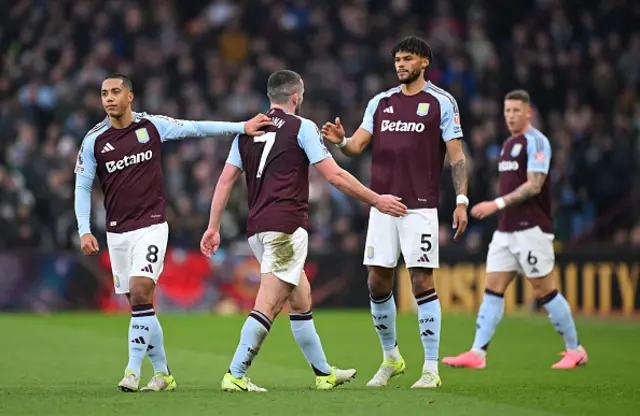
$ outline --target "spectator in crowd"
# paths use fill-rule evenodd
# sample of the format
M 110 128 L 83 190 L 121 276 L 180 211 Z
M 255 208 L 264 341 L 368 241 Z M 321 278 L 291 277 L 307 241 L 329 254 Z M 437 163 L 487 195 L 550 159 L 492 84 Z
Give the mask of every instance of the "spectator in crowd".
M 366 0 L 232 0 L 159 0 L 150 3 L 134 0 L 81 0 L 53 1 L 17 0 L 3 3 L 0 30 L 0 249 L 34 248 L 46 251 L 75 248 L 77 236 L 73 210 L 73 164 L 84 134 L 104 117 L 99 98 L 99 84 L 106 74 L 115 71 L 131 75 L 136 88 L 138 110 L 193 119 L 246 119 L 269 105 L 263 92 L 270 72 L 287 67 L 301 73 L 306 83 L 304 116 L 320 124 L 339 115 L 350 132 L 359 125 L 367 101 L 378 91 L 397 84 L 389 49 L 398 38 L 410 33 L 426 37 L 436 56 L 426 75 L 436 84 L 452 92 L 460 106 L 470 170 L 470 200 L 479 201 L 495 197 L 500 143 L 508 136 L 502 120 L 503 94 L 518 87 L 530 91 L 535 107 L 535 124 L 551 139 L 553 148 L 552 177 L 557 239 L 562 242 L 604 241 L 619 244 L 640 244 L 640 226 L 632 208 L 638 201 L 640 146 L 640 32 L 637 26 L 640 8 L 634 1 L 616 1 L 524 0 L 489 8 L 476 1 Z M 172 246 L 194 248 L 206 226 L 212 189 L 222 168 L 231 140 L 169 143 L 164 160 Z M 310 250 L 315 253 L 336 250 L 361 252 L 368 210 L 312 175 L 310 194 Z M 241 186 L 232 197 L 222 227 L 223 243 L 233 250 L 246 250 L 243 232 L 247 210 Z M 470 252 L 484 249 L 495 224 L 472 221 L 463 244 Z M 369 175 L 370 154 L 350 160 L 335 152 L 336 160 L 366 182 Z M 104 234 L 104 215 L 100 193 L 94 193 L 93 210 L 94 231 Z M 444 212 L 452 211 L 456 195 L 446 180 L 441 203 Z M 441 245 L 451 245 L 450 227 L 443 227 Z

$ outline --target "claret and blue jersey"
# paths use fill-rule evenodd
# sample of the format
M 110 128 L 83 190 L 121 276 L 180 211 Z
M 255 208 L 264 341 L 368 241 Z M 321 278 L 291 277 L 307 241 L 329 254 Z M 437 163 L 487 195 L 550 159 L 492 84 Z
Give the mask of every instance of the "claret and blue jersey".
M 273 231 L 291 234 L 299 227 L 307 230 L 309 185 L 309 164 L 315 164 L 331 156 L 324 143 L 316 124 L 310 120 L 290 114 L 280 109 L 272 109 L 266 114 L 271 118 L 273 125 L 265 128 L 262 136 L 252 137 L 242 134 L 235 138 L 226 162 L 244 171 L 249 195 L 249 212 L 247 224 L 247 236 L 260 232 Z
M 531 127 L 521 135 L 509 138 L 503 145 L 498 166 L 500 195 L 505 195 L 513 191 L 527 181 L 527 172 L 537 172 L 547 175 L 540 193 L 514 206 L 510 206 L 500 211 L 498 221 L 498 231 L 509 232 L 522 230 L 539 226 L 544 233 L 553 233 L 553 221 L 551 213 L 551 192 L 550 179 L 548 175 L 552 155 L 550 142 L 547 137 L 538 130 Z
M 372 133 L 373 156 L 371 171 L 371 189 L 380 194 L 391 194 L 401 197 L 403 202 L 409 209 L 437 208 L 438 204 L 442 172 L 446 150 L 445 142 L 463 137 L 457 101 L 446 91 L 428 82 L 422 91 L 414 95 L 405 95 L 399 86 L 379 94 L 369 101 L 360 127 Z
M 160 115 L 149 115 L 145 113 L 133 113 L 133 123 L 126 128 L 118 129 L 111 126 L 108 117 L 88 132 L 83 141 L 76 163 L 76 212 L 80 235 L 90 233 L 91 188 L 94 178 L 98 177 L 104 195 L 107 231 L 117 233 L 135 230 L 166 221 L 165 202 L 160 147 L 162 142 L 190 137 L 199 137 L 236 134 L 244 131 L 244 123 L 234 123 L 180 120 Z

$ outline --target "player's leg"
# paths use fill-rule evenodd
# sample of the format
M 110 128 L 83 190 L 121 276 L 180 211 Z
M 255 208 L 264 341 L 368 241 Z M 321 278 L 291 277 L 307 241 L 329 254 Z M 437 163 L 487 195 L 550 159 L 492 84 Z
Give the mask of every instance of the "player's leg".
M 239 343 L 234 355 L 228 371 L 224 376 L 221 386 L 224 391 L 253 391 L 262 392 L 267 390 L 254 385 L 246 375 L 254 359 L 258 353 L 271 328 L 273 320 L 282 309 L 294 286 L 290 283 L 282 281 L 272 273 L 263 273 L 261 277 L 261 282 L 253 309 L 246 320 L 241 330 Z
M 162 223 L 131 232 L 132 248 L 130 291 L 129 296 L 132 312 L 129 334 L 129 363 L 126 370 L 139 375 L 144 356 L 148 355 L 154 369 L 154 375 L 146 386 L 140 390 L 144 391 L 168 391 L 176 389 L 176 382 L 168 366 L 164 343 L 164 333 L 154 308 L 154 297 L 155 287 L 164 267 L 164 260 L 168 239 L 168 223 Z
M 131 262 L 131 242 L 126 233 L 107 233 L 107 243 L 113 276 L 115 292 L 117 294 L 124 294 L 129 298 Z M 118 384 L 118 388 L 124 392 L 134 392 L 138 391 L 140 374 L 132 371 L 125 370 L 124 378 Z M 130 338 L 126 338 L 128 343 Z
M 240 341 L 234 355 L 228 372 L 224 376 L 221 386 L 224 391 L 255 391 L 262 392 L 267 390 L 255 385 L 245 376 L 271 328 L 272 322 L 279 313 L 292 292 L 299 282 L 306 257 L 307 241 L 307 231 L 299 229 L 295 234 L 289 234 L 274 232 L 257 233 L 249 239 L 250 246 L 261 265 L 261 282 L 253 309 L 250 313 L 241 330 Z M 304 238 L 299 234 L 301 230 Z
M 354 378 L 356 373 L 355 369 L 343 370 L 330 366 L 327 360 L 318 334 L 315 327 L 311 310 L 312 306 L 311 288 L 306 275 L 303 271 L 299 285 L 293 290 L 288 300 L 291 329 L 295 339 L 303 354 L 316 375 L 316 387 L 322 390 L 334 388 L 347 382 Z
M 488 251 L 486 266 L 487 273 L 485 283 L 485 290 L 482 302 L 477 315 L 475 335 L 471 350 L 464 352 L 457 356 L 443 358 L 443 363 L 452 367 L 465 368 L 484 368 L 486 364 L 486 357 L 489 344 L 504 314 L 504 292 L 520 270 L 517 256 L 510 251 L 511 234 L 495 232 Z
M 374 376 L 366 386 L 377 387 L 386 385 L 391 378 L 398 376 L 404 372 L 406 365 L 400 354 L 397 343 L 396 330 L 396 306 L 392 290 L 395 269 L 399 255 L 400 247 L 397 228 L 393 218 L 373 208 L 371 208 L 366 240 L 366 245 L 363 264 L 367 266 L 368 272 L 368 278 L 367 283 L 369 291 L 371 312 L 374 326 L 379 338 L 383 352 L 383 362 Z
M 486 274 L 485 287 L 482 303 L 478 311 L 476 323 L 476 332 L 472 346 L 472 350 L 477 355 L 484 358 L 488 349 L 489 344 L 494 335 L 498 325 L 504 316 L 504 293 L 508 287 L 517 275 L 514 270 L 505 272 L 492 272 Z
M 438 226 L 437 210 L 432 209 L 409 210 L 408 215 L 398 220 L 399 237 L 402 251 L 406 266 L 410 273 L 412 284 L 412 290 L 418 305 L 419 331 L 424 350 L 424 362 L 421 378 L 411 387 L 418 388 L 435 388 L 441 385 L 438 368 L 439 351 L 441 324 L 441 312 L 440 303 L 436 292 L 433 269 L 439 267 Z
M 556 289 L 554 277 L 552 273 L 555 259 L 553 248 L 553 236 L 544 233 L 536 226 L 535 228 L 517 233 L 517 243 L 521 247 L 520 256 L 520 263 L 528 280 L 533 286 L 534 295 L 540 304 L 547 310 L 549 318 L 558 333 L 562 336 L 565 343 L 565 351 L 561 360 L 551 367 L 557 369 L 565 369 L 574 368 L 586 364 L 588 359 L 586 351 L 579 343 L 577 332 L 570 306 L 565 297 Z

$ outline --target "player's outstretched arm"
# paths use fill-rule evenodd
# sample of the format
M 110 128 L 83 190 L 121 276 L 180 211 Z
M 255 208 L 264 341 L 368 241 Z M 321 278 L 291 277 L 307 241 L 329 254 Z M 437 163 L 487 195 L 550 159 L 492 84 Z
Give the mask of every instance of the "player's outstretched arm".
M 336 118 L 334 123 L 326 122 L 322 128 L 322 134 L 323 138 L 338 146 L 344 154 L 350 157 L 359 154 L 364 150 L 371 140 L 372 134 L 363 127 L 358 128 L 352 137 L 346 139 L 344 127 L 341 124 L 340 119 Z
M 314 165 L 318 170 L 330 183 L 343 192 L 377 208 L 380 211 L 395 216 L 402 216 L 406 214 L 407 208 L 404 204 L 400 203 L 400 198 L 390 195 L 379 195 L 363 185 L 349 173 L 338 166 L 325 146 L 316 124 L 307 119 L 302 119 L 301 126 L 298 135 L 298 141 L 299 145 L 304 151 L 310 163 Z
M 466 230 L 468 222 L 467 212 L 468 202 L 468 178 L 466 157 L 462 148 L 462 142 L 458 139 L 453 139 L 446 142 L 446 149 L 451 167 L 453 184 L 457 195 L 456 208 L 454 212 L 452 226 L 456 231 L 453 240 L 457 240 Z
M 338 166 L 333 158 L 327 158 L 313 165 L 326 180 L 341 191 L 350 196 L 354 197 L 367 204 L 373 206 L 381 212 L 396 217 L 407 215 L 407 207 L 400 202 L 400 198 L 392 195 L 380 195 L 366 187 L 348 172 Z
M 259 114 L 245 122 L 196 121 L 176 119 L 162 115 L 146 115 L 145 118 L 152 122 L 159 132 L 162 141 L 183 139 L 187 137 L 205 137 L 226 136 L 240 134 L 246 134 L 250 136 L 259 136 L 265 133 L 259 129 L 261 129 L 272 124 L 269 117 L 263 114 Z

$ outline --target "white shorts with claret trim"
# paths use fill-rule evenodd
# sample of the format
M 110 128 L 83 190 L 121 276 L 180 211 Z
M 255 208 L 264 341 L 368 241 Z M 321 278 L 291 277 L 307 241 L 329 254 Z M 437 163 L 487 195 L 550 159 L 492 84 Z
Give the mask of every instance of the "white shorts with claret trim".
M 382 213 L 375 208 L 371 208 L 366 240 L 363 265 L 388 268 L 395 268 L 401 252 L 407 268 L 417 267 L 428 268 L 439 268 L 439 241 L 438 237 L 439 229 L 437 208 L 410 209 L 405 217 L 394 217 Z
M 487 273 L 496 272 L 517 272 L 529 278 L 538 278 L 546 276 L 553 270 L 555 259 L 553 244 L 554 235 L 542 232 L 542 230 L 537 226 L 526 230 L 511 232 L 495 231 L 487 253 L 486 269 Z
M 306 230 L 300 227 L 293 234 L 289 234 L 281 232 L 263 232 L 257 233 L 251 236 L 248 241 L 251 248 L 256 258 L 261 266 L 261 274 L 271 273 L 281 280 L 298 287 L 303 272 L 308 250 L 308 234 Z
M 164 266 L 164 260 L 167 247 L 169 229 L 168 224 L 165 222 L 140 229 L 119 233 L 107 233 L 107 241 L 114 283 L 115 293 L 120 294 L 129 293 L 130 277 L 147 277 L 157 282 Z

